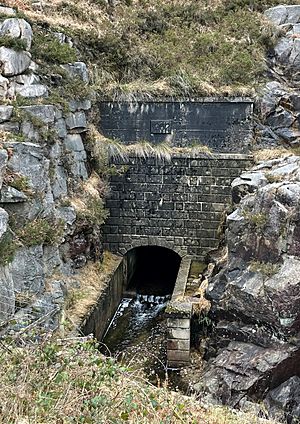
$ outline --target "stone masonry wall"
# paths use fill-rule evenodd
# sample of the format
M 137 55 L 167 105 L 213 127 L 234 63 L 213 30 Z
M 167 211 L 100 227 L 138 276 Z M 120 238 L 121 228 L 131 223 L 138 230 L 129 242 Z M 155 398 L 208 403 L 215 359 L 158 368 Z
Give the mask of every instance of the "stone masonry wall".
M 193 257 L 204 256 L 209 250 L 217 248 L 219 243 L 218 230 L 220 226 L 223 212 L 231 200 L 231 181 L 250 165 L 250 157 L 243 155 L 228 155 L 222 154 L 207 156 L 203 155 L 193 156 L 178 154 L 169 161 L 151 157 L 145 159 L 132 157 L 126 162 L 128 169 L 123 175 L 114 175 L 111 179 L 111 192 L 105 204 L 110 211 L 110 215 L 104 227 L 105 248 L 113 252 L 124 254 L 132 248 L 144 245 L 157 245 L 172 249 L 182 256 L 187 255 Z M 124 161 L 116 160 L 114 164 L 118 166 L 124 166 Z

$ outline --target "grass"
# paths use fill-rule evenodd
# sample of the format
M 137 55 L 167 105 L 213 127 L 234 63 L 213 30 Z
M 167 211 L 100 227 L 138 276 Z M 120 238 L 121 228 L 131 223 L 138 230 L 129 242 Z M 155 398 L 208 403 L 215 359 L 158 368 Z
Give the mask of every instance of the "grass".
M 96 303 L 103 290 L 104 290 L 108 282 L 119 263 L 120 259 L 119 257 L 109 252 L 104 252 L 103 262 L 89 262 L 85 267 L 80 270 L 78 274 L 74 277 L 78 283 L 78 288 L 71 289 L 68 294 L 66 302 L 65 321 L 65 327 L 72 329 L 79 326 L 84 317 L 86 317 L 89 312 Z
M 171 0 L 122 0 L 114 7 L 110 7 L 106 1 L 78 0 L 46 2 L 41 11 L 33 10 L 31 0 L 7 1 L 12 7 L 16 4 L 34 22 L 38 22 L 35 26 L 36 41 L 33 47 L 34 57 L 52 63 L 61 63 L 74 60 L 75 49 L 69 48 L 68 44 L 59 45 L 58 41 L 50 35 L 50 31 L 62 31 L 72 37 L 79 52 L 79 58 L 87 62 L 93 74 L 92 81 L 99 96 L 114 99 L 133 99 L 160 96 L 195 97 L 205 95 L 241 95 L 252 94 L 257 85 L 264 81 L 266 68 L 265 61 L 266 52 L 273 46 L 277 38 L 277 31 L 263 19 L 262 12 L 267 8 L 278 4 L 279 0 L 211 0 Z M 296 0 L 281 0 L 281 4 L 300 3 Z
M 4 46 L 4 47 L 12 49 L 18 51 L 22 51 L 26 50 L 27 46 L 27 44 L 26 40 L 15 38 L 8 36 L 0 36 L 0 47 Z
M 93 172 L 89 179 L 81 184 L 76 193 L 70 200 L 70 204 L 75 208 L 77 216 L 77 224 L 80 226 L 100 227 L 104 222 L 108 215 L 108 211 L 104 207 L 104 203 L 103 199 L 108 189 L 106 183 L 100 179 L 99 175 L 95 172 Z
M 153 144 L 147 141 L 141 141 L 137 143 L 126 145 L 119 141 L 106 138 L 96 129 L 94 125 L 90 125 L 86 141 L 87 150 L 88 149 L 95 168 L 100 175 L 106 177 L 110 176 L 111 174 L 122 173 L 126 171 L 126 166 L 115 168 L 110 162 L 119 161 L 126 163 L 130 157 L 136 157 L 142 159 L 153 157 L 159 160 L 168 162 L 172 160 L 172 157 L 182 154 L 187 154 L 195 156 L 199 155 L 212 156 L 212 152 L 209 147 L 191 142 L 190 146 L 184 147 L 173 147 L 167 142 L 162 142 L 157 144 Z
M 78 338 L 61 340 L 47 337 L 37 345 L 32 344 L 21 348 L 17 343 L 4 343 L 0 349 L 1 406 L 0 413 L 0 423 L 69 424 L 75 423 L 90 424 L 94 423 L 119 424 L 126 422 L 134 424 L 160 423 L 211 424 L 256 424 L 263 421 L 249 414 L 234 413 L 225 408 L 217 407 L 205 408 L 193 397 L 186 397 L 179 393 L 171 392 L 164 387 L 158 388 L 151 385 L 140 374 L 122 366 L 111 358 L 104 358 L 99 352 L 95 343 L 91 340 L 82 340 Z
M 59 243 L 63 235 L 64 229 L 64 225 L 63 221 L 57 221 L 53 222 L 47 219 L 36 219 L 26 224 L 24 227 L 23 227 L 16 230 L 16 235 L 19 240 L 23 245 L 28 246 L 33 246 L 42 244 L 51 245 Z
M 254 162 L 257 163 L 274 159 L 277 159 L 283 157 L 289 156 L 293 154 L 297 154 L 298 153 L 294 153 L 292 149 L 288 149 L 283 147 L 278 147 L 276 148 L 265 149 L 255 150 L 253 153 Z

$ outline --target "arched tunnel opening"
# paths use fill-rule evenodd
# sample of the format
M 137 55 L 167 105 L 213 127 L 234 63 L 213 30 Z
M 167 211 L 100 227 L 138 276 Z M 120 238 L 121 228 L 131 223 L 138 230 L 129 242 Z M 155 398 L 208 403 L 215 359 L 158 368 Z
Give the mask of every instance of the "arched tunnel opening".
M 117 310 L 102 340 L 105 349 L 111 354 L 119 356 L 130 362 L 134 360 L 138 367 L 147 368 L 150 363 L 152 369 L 159 368 L 162 358 L 166 358 L 167 328 L 164 312 L 173 292 L 181 262 L 181 257 L 173 251 L 167 248 L 155 246 L 142 246 L 129 250 L 124 257 L 124 262 L 126 266 L 127 286 Z
M 127 291 L 135 293 L 139 295 L 147 295 L 162 296 L 171 295 L 173 291 L 180 266 L 181 258 L 177 253 L 170 249 L 158 246 L 142 246 L 133 249 L 126 253 L 126 257 L 128 269 L 128 276 Z

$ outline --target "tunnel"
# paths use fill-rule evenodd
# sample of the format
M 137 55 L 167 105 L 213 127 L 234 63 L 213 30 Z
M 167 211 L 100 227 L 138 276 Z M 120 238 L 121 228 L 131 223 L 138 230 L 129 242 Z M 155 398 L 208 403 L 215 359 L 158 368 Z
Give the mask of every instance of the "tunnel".
M 172 294 L 175 284 L 181 261 L 181 257 L 177 253 L 170 249 L 157 246 L 143 246 L 132 249 L 126 255 L 128 271 L 128 278 L 127 291 L 143 295 L 148 295 L 163 296 Z

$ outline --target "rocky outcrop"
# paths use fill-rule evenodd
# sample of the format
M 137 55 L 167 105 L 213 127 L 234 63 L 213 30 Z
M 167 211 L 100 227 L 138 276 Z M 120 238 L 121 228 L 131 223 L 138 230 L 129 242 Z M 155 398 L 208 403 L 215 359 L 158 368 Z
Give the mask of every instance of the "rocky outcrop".
M 77 200 L 77 196 L 82 196 L 83 183 L 89 184 L 88 158 L 84 145 L 84 140 L 87 129 L 87 115 L 92 106 L 89 98 L 81 98 L 80 93 L 74 98 L 67 97 L 63 103 L 54 104 L 47 99 L 50 89 L 39 74 L 39 67 L 32 60 L 30 49 L 34 35 L 29 23 L 24 20 L 12 17 L 3 20 L 0 24 L 0 36 L 25 42 L 23 51 L 5 47 L 0 47 L 0 95 L 2 103 L 0 107 L 0 318 L 1 326 L 13 319 L 10 324 L 10 331 L 18 330 L 35 320 L 46 317 L 43 325 L 52 329 L 59 325 L 57 321 L 67 294 L 69 277 L 90 258 L 99 258 L 101 251 L 97 222 L 90 223 L 87 219 L 83 220 L 82 203 Z M 70 82 L 74 78 L 88 85 L 88 73 L 86 65 L 82 61 L 62 66 L 62 71 L 66 72 Z M 93 204 L 102 204 L 99 191 L 95 187 L 92 196 Z M 0 7 L 1 15 L 14 16 L 14 10 Z M 80 238 L 84 247 L 79 253 L 74 251 L 74 246 Z M 26 106 L 17 100 L 23 97 L 27 99 Z M 80 212 L 76 209 L 78 202 L 80 206 Z M 61 42 L 71 42 L 62 38 Z
M 298 86 L 300 74 L 300 5 L 293 6 L 278 6 L 268 10 L 265 13 L 266 18 L 272 22 L 278 29 L 281 36 L 278 42 L 268 60 L 269 70 L 272 81 L 268 82 L 259 94 L 259 98 L 257 106 L 258 111 L 257 134 L 257 139 L 258 147 L 276 146 L 279 144 L 295 147 L 299 146 L 300 134 L 299 122 L 300 100 Z
M 250 402 L 271 399 L 277 388 L 289 380 L 300 376 L 299 360 L 300 356 L 299 332 L 300 328 L 300 251 L 299 247 L 300 209 L 300 158 L 296 156 L 290 156 L 260 163 L 250 171 L 243 174 L 233 182 L 233 198 L 236 203 L 236 210 L 227 217 L 227 231 L 228 259 L 227 264 L 211 281 L 207 290 L 207 297 L 212 302 L 211 317 L 215 324 L 207 355 L 213 357 L 209 361 L 200 384 L 195 386 L 199 393 L 204 389 L 206 400 L 225 403 L 235 407 L 243 407 Z M 276 409 L 273 401 L 266 401 L 271 414 Z
M 227 262 L 210 281 L 206 295 L 212 305 L 210 316 L 213 328 L 209 340 L 204 343 L 206 347 L 205 357 L 208 361 L 201 380 L 194 388 L 205 401 L 227 404 L 234 407 L 249 409 L 261 415 L 277 419 L 281 422 L 295 423 L 299 421 L 300 332 L 300 157 L 290 153 L 278 159 L 262 161 L 250 171 L 244 173 L 232 182 L 232 198 L 235 209 L 227 218 Z M 300 68 L 300 6 L 279 6 L 266 11 L 265 15 L 280 30 L 281 38 L 269 57 L 269 73 L 272 78 L 264 87 L 257 102 L 258 112 L 256 126 L 257 148 L 284 146 L 288 148 L 298 148 L 300 139 L 299 117 L 300 113 L 299 74 Z
M 30 50 L 32 42 L 33 33 L 30 24 L 23 19 L 12 18 L 4 20 L 0 27 L 0 36 L 8 36 L 15 39 L 19 39 L 24 41 L 26 45 L 26 50 Z

